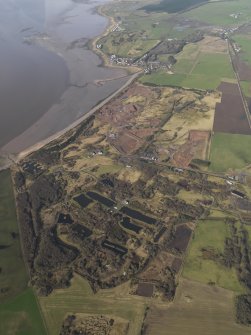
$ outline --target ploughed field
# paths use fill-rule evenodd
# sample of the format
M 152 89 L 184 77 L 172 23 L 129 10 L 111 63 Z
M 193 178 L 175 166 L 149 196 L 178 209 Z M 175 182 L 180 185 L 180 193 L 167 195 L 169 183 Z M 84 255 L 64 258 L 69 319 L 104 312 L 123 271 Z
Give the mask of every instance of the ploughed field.
M 213 130 L 216 132 L 222 132 L 226 133 L 235 134 L 251 135 L 251 131 L 241 94 L 239 88 L 237 84 L 222 82 L 218 89 L 222 92 L 221 102 L 217 103 L 215 113 Z

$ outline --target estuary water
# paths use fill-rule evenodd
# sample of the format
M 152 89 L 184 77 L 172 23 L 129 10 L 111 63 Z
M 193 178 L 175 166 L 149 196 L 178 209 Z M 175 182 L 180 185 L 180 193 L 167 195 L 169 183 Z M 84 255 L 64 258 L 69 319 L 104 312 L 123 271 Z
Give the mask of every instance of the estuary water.
M 0 156 L 17 153 L 64 129 L 87 112 L 100 101 L 104 99 L 115 91 L 127 81 L 126 72 L 122 70 L 103 67 L 98 56 L 88 49 L 88 41 L 92 38 L 101 34 L 108 24 L 108 20 L 97 13 L 96 7 L 108 1 L 104 0 L 0 0 L 0 133 Z

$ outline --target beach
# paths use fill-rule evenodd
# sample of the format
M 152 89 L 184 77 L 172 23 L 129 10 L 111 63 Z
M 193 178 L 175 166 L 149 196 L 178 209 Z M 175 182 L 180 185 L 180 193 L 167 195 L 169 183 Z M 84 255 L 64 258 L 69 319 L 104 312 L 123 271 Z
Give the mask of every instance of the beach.
M 125 70 L 106 66 L 100 54 L 95 53 L 95 39 L 108 31 L 113 21 L 101 16 L 100 6 L 104 5 L 105 1 L 99 1 L 94 4 L 86 3 L 74 4 L 69 7 L 66 6 L 63 14 L 58 15 L 57 9 L 53 9 L 53 15 L 47 18 L 47 23 L 46 34 L 37 33 L 33 34 L 26 33 L 26 42 L 28 41 L 31 47 L 35 46 L 54 54 L 64 61 L 69 72 L 69 81 L 65 90 L 59 98 L 39 117 L 32 124 L 10 140 L 0 147 L 0 165 L 5 166 L 10 164 L 10 157 L 17 157 L 22 156 L 21 152 L 29 152 L 29 148 L 40 147 L 42 143 L 46 143 L 59 134 L 63 133 L 80 122 L 85 115 L 101 102 L 125 85 L 130 78 Z M 85 25 L 98 19 L 99 25 L 95 24 L 94 31 L 83 32 L 79 31 L 80 28 L 79 17 L 74 18 L 74 12 L 81 10 L 79 15 L 86 15 Z M 74 20 L 77 20 L 76 27 L 74 27 Z M 66 4 L 68 0 L 63 0 Z

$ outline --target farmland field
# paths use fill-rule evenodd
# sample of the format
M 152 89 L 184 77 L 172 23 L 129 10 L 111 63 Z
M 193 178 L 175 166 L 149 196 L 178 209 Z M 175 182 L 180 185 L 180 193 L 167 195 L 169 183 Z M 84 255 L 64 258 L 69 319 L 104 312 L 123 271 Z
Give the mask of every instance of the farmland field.
M 33 291 L 27 288 L 28 280 L 28 276 L 22 259 L 17 222 L 14 198 L 13 193 L 10 172 L 6 170 L 0 173 L 0 247 L 0 266 L 1 270 L 0 277 L 0 286 L 1 290 L 0 299 L 0 333 L 7 335 L 31 335 L 35 334 L 40 335 L 46 334 Z
M 250 164 L 251 164 L 251 153 L 250 149 L 251 145 L 251 136 L 245 135 L 241 135 L 220 133 L 216 133 L 213 137 L 211 147 L 210 161 L 211 160 L 210 170 L 218 172 L 223 172 L 227 171 L 230 167 L 234 169 L 241 169 Z
M 236 26 L 236 24 L 240 24 L 245 22 L 251 18 L 250 7 L 250 0 L 234 0 L 232 1 L 216 1 L 194 9 L 183 14 L 184 17 L 201 21 L 206 23 L 225 27 L 230 26 Z M 229 16 L 234 13 L 242 13 L 236 18 Z
M 241 86 L 244 96 L 248 98 L 251 98 L 251 83 L 248 81 L 241 81 Z
M 0 173 L 0 232 L 1 230 L 0 239 L 0 266 L 1 270 L 0 277 L 0 288 L 2 293 L 0 293 L 0 302 L 10 298 L 21 292 L 27 285 L 28 278 L 22 258 L 19 237 L 16 214 L 15 205 L 10 172 L 6 170 Z
M 235 269 L 228 269 L 215 260 L 204 258 L 201 249 L 213 249 L 215 253 L 219 253 L 223 252 L 225 239 L 228 235 L 228 229 L 224 221 L 214 221 L 209 220 L 199 222 L 190 245 L 187 258 L 186 258 L 183 272 L 183 276 L 186 278 L 207 284 L 211 282 L 220 287 L 241 293 L 244 289 L 239 283 Z
M 246 62 L 250 65 L 251 65 L 251 36 L 249 35 L 235 35 L 234 34 L 233 39 L 237 45 L 241 48 L 240 54 L 241 60 L 245 61 Z
M 137 57 L 141 56 L 147 52 L 148 50 L 153 48 L 159 41 L 156 39 L 152 39 L 144 40 L 140 34 L 136 34 L 133 38 L 126 33 L 122 33 L 118 34 L 114 33 L 105 38 L 102 40 L 103 46 L 103 51 L 109 54 L 115 54 L 121 57 Z M 118 39 L 118 42 L 113 43 Z M 122 42 L 123 39 L 123 44 Z
M 77 275 L 75 275 L 70 288 L 61 290 L 55 290 L 49 297 L 40 297 L 40 302 L 50 335 L 58 334 L 64 318 L 67 313 L 76 313 L 103 314 L 117 316 L 130 321 L 129 332 L 130 335 L 137 335 L 140 331 L 145 309 L 145 302 L 144 298 L 128 295 L 128 284 L 124 284 L 113 289 L 102 290 L 95 294 L 92 291 L 88 283 L 84 279 Z
M 143 7 L 147 12 L 160 12 L 165 11 L 170 13 L 174 13 L 188 9 L 189 7 L 199 5 L 204 2 L 208 1 L 210 0 L 162 0 L 161 2 L 156 4 L 150 5 Z
M 0 333 L 7 335 L 44 335 L 47 333 L 43 324 L 35 296 L 31 288 L 25 290 L 14 298 L 5 303 L 0 306 Z
M 236 324 L 234 312 L 234 295 L 231 291 L 184 279 L 180 279 L 180 283 L 178 287 L 175 299 L 172 305 L 167 307 L 159 305 L 152 305 L 145 321 L 145 335 L 151 335 L 155 334 L 162 335 L 213 335 L 217 334 L 224 335 L 246 335 L 250 334 L 250 328 Z
M 197 30 L 193 27 L 186 27 L 186 29 L 179 29 L 179 27 L 175 21 L 167 20 L 173 16 L 165 11 L 149 12 L 143 10 L 144 3 L 143 1 L 131 2 L 130 1 L 125 3 L 121 2 L 109 4 L 105 5 L 102 10 L 105 14 L 116 19 L 116 24 L 114 24 L 107 35 L 100 38 L 98 43 L 102 45 L 102 49 L 104 53 L 109 55 L 114 54 L 120 57 L 137 57 L 141 56 L 155 46 L 159 42 L 167 39 L 168 38 L 176 38 L 181 39 L 185 38 Z M 178 6 L 187 6 L 187 1 L 179 0 Z M 201 2 L 201 0 L 190 0 L 190 4 L 196 2 Z M 177 6 L 177 1 L 172 1 L 172 5 Z
M 221 102 L 217 103 L 215 113 L 213 131 L 218 132 L 236 134 L 250 135 L 251 131 L 247 117 L 243 101 L 237 84 L 231 83 L 222 82 L 218 89 L 222 92 Z
M 219 53 L 220 54 L 205 54 L 201 53 L 198 58 L 196 65 L 192 73 L 194 75 L 199 75 L 212 76 L 212 72 L 216 69 L 217 69 L 217 77 L 224 78 L 224 77 L 229 78 L 233 78 L 234 76 L 231 64 L 230 63 L 229 58 L 227 55 Z
M 178 74 L 174 75 L 168 74 L 164 71 L 159 71 L 150 75 L 145 75 L 140 78 L 140 82 L 144 84 L 154 85 L 165 86 L 182 86 L 183 79 L 184 81 L 186 77 L 186 75 L 182 74 Z
M 234 82 L 234 74 L 228 55 L 223 53 L 214 53 L 208 54 L 200 52 L 194 60 L 190 58 L 187 63 L 187 59 L 189 56 L 185 50 L 184 59 L 181 55 L 177 63 L 174 68 L 174 74 L 167 73 L 162 70 L 156 73 L 149 75 L 145 75 L 141 78 L 141 82 L 148 84 L 168 86 L 179 86 L 187 88 L 208 89 L 216 89 L 223 78 L 229 78 L 227 79 Z M 190 52 L 193 53 L 194 49 L 190 47 Z M 216 67 L 218 71 L 215 71 Z

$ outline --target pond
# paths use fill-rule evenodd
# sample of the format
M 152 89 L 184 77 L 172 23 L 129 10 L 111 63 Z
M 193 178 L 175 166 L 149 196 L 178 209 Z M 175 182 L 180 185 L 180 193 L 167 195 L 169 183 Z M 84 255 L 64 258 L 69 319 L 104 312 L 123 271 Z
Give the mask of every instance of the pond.
M 92 231 L 83 225 L 81 224 L 74 224 L 73 226 L 72 224 L 71 231 L 74 233 L 72 234 L 77 234 L 77 237 L 81 239 L 84 239 L 88 237 L 92 234 Z
M 99 202 L 107 207 L 114 207 L 116 203 L 110 199 L 107 198 L 103 196 L 98 193 L 90 191 L 86 193 L 88 194 L 87 195 L 94 200 Z
M 58 221 L 57 222 L 61 224 L 72 224 L 74 222 L 70 215 L 71 214 L 68 214 L 60 213 L 58 217 Z
M 121 223 L 121 225 L 125 228 L 129 230 L 131 230 L 138 234 L 142 229 L 143 228 L 139 226 L 131 222 L 131 221 L 128 217 L 124 217 Z
M 87 197 L 83 194 L 81 194 L 77 196 L 72 199 L 76 202 L 83 208 L 87 207 L 92 201 L 91 199 Z
M 151 225 L 156 223 L 156 219 L 149 216 L 145 215 L 140 212 L 136 210 L 134 210 L 128 207 L 122 207 L 120 211 L 125 214 L 133 218 L 148 224 L 152 224 Z
M 102 247 L 106 248 L 116 253 L 121 255 L 125 255 L 128 251 L 128 249 L 126 248 L 111 242 L 107 240 L 104 240 L 102 243 Z

